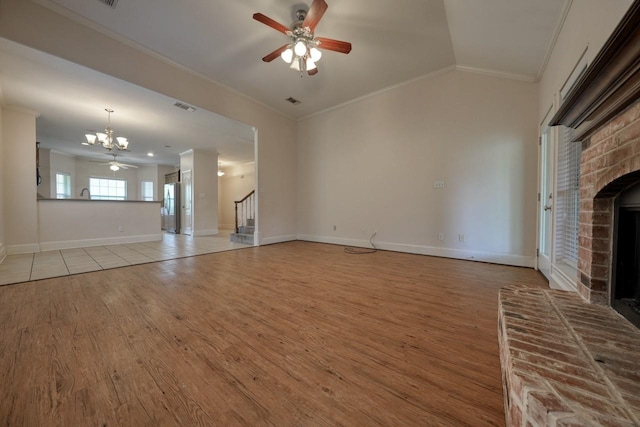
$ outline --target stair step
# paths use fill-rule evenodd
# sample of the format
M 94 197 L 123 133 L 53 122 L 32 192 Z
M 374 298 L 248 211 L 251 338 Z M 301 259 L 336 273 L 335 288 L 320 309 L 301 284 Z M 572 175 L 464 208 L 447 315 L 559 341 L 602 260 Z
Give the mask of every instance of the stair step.
M 254 234 L 255 230 L 255 226 L 240 226 L 239 229 L 239 233 L 242 234 Z
M 233 242 L 247 244 L 254 244 L 254 236 L 253 234 L 233 233 L 230 236 L 230 241 Z

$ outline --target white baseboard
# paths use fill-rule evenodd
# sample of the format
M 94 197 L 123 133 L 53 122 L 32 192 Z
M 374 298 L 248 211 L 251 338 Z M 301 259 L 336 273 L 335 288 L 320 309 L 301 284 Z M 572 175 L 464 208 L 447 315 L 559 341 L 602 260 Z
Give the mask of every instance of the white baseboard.
M 33 253 L 39 252 L 41 249 L 39 243 L 32 243 L 34 244 L 13 245 L 9 245 L 5 248 L 8 255 L 22 254 Z
M 161 241 L 163 236 L 160 232 L 159 234 L 128 236 L 108 238 L 87 239 L 79 240 L 44 242 L 40 242 L 40 251 L 80 248 L 85 247 L 114 245 L 119 244 L 136 243 L 152 241 Z
M 262 245 L 266 245 L 286 242 L 298 240 L 298 236 L 296 235 L 285 235 L 281 236 L 274 236 L 261 239 L 260 239 L 256 236 L 255 242 L 256 241 L 258 246 Z
M 549 281 L 549 286 L 551 289 L 555 289 L 574 292 L 578 292 L 578 290 L 575 282 L 568 277 L 563 271 L 556 267 L 552 265 L 551 272 L 551 277 Z
M 535 262 L 535 256 L 528 256 L 478 251 L 426 246 L 373 241 L 378 249 L 417 254 L 450 258 L 494 263 L 522 267 L 534 268 Z M 297 235 L 298 239 L 308 241 L 369 248 L 371 247 L 369 240 L 349 239 L 323 236 Z
M 7 253 L 6 249 L 3 244 L 0 243 L 0 263 L 2 263 L 3 262 L 7 255 Z
M 215 235 L 219 234 L 219 230 L 217 227 L 216 229 L 202 230 L 195 230 L 192 234 L 193 237 L 204 236 L 208 236 Z

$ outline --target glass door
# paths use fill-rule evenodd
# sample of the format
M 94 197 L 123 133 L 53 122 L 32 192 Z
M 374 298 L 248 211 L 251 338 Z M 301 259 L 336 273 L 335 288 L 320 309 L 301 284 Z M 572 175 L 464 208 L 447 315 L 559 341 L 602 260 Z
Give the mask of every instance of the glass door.
M 550 279 L 552 253 L 553 207 L 554 159 L 555 147 L 553 135 L 553 130 L 548 124 L 551 118 L 551 109 L 541 124 L 540 142 L 539 147 L 539 165 L 540 175 L 538 205 L 538 258 L 537 262 L 538 268 L 547 279 Z

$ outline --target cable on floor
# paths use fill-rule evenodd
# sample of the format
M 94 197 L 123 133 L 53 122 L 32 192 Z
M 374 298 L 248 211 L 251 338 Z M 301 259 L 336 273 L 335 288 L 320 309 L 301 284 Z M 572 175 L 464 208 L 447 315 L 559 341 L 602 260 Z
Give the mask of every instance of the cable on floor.
M 374 232 L 371 236 L 369 241 L 373 249 L 363 248 L 345 247 L 343 251 L 347 254 L 352 254 L 356 255 L 369 254 L 377 252 L 377 248 L 374 243 L 373 240 L 377 233 L 378 232 Z

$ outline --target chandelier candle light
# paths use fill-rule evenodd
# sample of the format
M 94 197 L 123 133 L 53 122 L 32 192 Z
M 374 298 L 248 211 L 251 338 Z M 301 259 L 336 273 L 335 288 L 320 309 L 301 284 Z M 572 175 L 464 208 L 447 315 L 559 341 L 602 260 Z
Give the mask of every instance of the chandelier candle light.
M 82 143 L 84 145 L 100 145 L 110 151 L 113 149 L 127 151 L 129 142 L 126 137 L 115 137 L 114 141 L 114 132 L 110 125 L 110 115 L 114 112 L 112 109 L 106 108 L 105 110 L 108 114 L 108 125 L 104 132 L 97 132 L 94 134 L 85 134 L 87 141 Z

